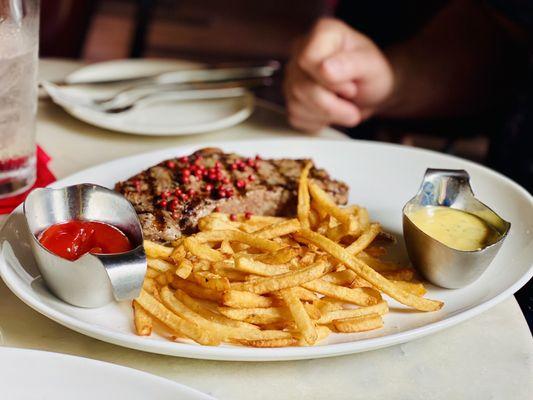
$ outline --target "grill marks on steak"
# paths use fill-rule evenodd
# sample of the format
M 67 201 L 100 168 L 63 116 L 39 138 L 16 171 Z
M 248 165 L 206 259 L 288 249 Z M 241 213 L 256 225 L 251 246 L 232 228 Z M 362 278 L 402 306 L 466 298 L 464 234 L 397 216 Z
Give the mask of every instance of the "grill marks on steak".
M 216 210 L 227 213 L 241 213 L 248 212 L 259 215 L 291 216 L 296 213 L 297 192 L 299 176 L 307 160 L 280 159 L 276 160 L 253 160 L 238 168 L 233 165 L 243 158 L 235 154 L 227 154 L 216 148 L 207 148 L 195 152 L 191 156 L 167 160 L 144 171 L 123 182 L 116 183 L 115 190 L 122 194 L 131 202 L 139 216 L 146 239 L 162 242 L 175 240 L 185 233 L 189 234 L 196 230 L 199 219 Z M 348 186 L 342 182 L 332 180 L 325 170 L 313 168 L 310 172 L 310 177 L 314 180 L 340 204 L 347 204 Z M 196 178 L 193 173 L 184 181 L 182 171 L 190 168 L 192 164 L 202 165 L 208 170 L 214 167 L 216 162 L 227 183 L 213 182 L 207 177 Z M 173 203 L 176 187 L 184 194 L 191 193 L 186 200 L 180 199 Z M 217 187 L 233 192 L 233 196 L 220 198 Z M 206 190 L 207 183 L 215 188 L 210 192 Z M 237 181 L 245 182 L 245 187 L 239 187 Z M 164 193 L 172 193 L 167 198 Z

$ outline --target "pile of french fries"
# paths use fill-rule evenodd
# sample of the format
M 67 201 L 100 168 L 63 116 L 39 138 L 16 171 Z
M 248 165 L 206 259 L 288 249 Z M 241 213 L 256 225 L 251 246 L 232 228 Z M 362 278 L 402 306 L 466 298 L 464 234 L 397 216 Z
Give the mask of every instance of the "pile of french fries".
M 148 269 L 141 294 L 133 303 L 135 329 L 137 334 L 147 336 L 154 330 L 174 341 L 189 340 L 205 345 L 218 345 L 223 342 L 255 347 L 309 346 L 317 344 L 333 332 L 344 333 L 368 331 L 383 327 L 383 317 L 389 310 L 384 294 L 411 308 L 421 311 L 434 311 L 442 308 L 443 302 L 423 298 L 426 291 L 422 283 L 414 281 L 414 270 L 378 259 L 387 251 L 375 239 L 383 234 L 379 224 L 370 221 L 367 210 L 357 206 L 339 207 L 325 191 L 307 176 L 312 165 L 308 163 L 301 174 L 298 191 L 297 218 L 240 215 L 236 217 L 218 213 L 210 214 L 199 221 L 199 233 L 178 240 L 168 246 L 146 241 L 145 246 L 148 262 Z

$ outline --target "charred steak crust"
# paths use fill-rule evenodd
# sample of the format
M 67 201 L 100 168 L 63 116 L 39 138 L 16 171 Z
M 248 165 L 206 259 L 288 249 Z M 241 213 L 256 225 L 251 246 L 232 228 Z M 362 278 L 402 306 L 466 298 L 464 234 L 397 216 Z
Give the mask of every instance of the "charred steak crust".
M 116 183 L 115 190 L 125 196 L 133 205 L 138 215 L 143 228 L 145 239 L 163 242 L 175 240 L 184 233 L 189 234 L 197 229 L 198 220 L 214 211 L 229 213 L 248 213 L 260 215 L 291 216 L 296 213 L 297 190 L 300 173 L 307 160 L 280 159 L 274 160 L 264 160 L 260 158 L 244 158 L 236 154 L 226 153 L 217 148 L 204 148 L 190 155 L 164 161 L 122 182 Z M 347 204 L 348 187 L 345 183 L 331 179 L 325 170 L 314 168 L 310 172 L 310 176 L 341 205 Z

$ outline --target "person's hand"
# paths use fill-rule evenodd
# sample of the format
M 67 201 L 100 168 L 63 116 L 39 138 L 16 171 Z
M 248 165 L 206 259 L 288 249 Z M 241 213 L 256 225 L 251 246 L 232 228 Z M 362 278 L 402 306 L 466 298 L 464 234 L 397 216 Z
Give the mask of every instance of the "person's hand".
M 289 121 L 295 128 L 310 132 L 317 131 L 328 125 L 333 124 L 349 127 L 355 126 L 370 116 L 390 97 L 393 87 L 393 75 L 392 70 L 384 54 L 370 39 L 338 20 L 327 18 L 319 21 L 297 49 L 287 68 L 284 85 Z

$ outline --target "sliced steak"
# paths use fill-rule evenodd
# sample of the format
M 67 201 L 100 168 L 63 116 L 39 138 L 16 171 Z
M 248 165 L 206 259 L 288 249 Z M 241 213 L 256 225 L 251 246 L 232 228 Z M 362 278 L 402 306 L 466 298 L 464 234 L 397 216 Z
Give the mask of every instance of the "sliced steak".
M 217 148 L 205 148 L 194 153 L 190 156 L 167 160 L 144 171 L 123 182 L 117 183 L 115 189 L 126 197 L 133 205 L 139 216 L 146 239 L 162 242 L 168 242 L 195 231 L 200 218 L 216 211 L 228 213 L 250 213 L 259 215 L 282 216 L 295 216 L 299 176 L 307 160 L 294 160 L 290 159 L 268 160 L 245 158 L 235 154 L 228 154 Z M 345 183 L 331 179 L 325 170 L 314 168 L 310 172 L 310 176 L 341 205 L 347 202 L 348 188 Z

